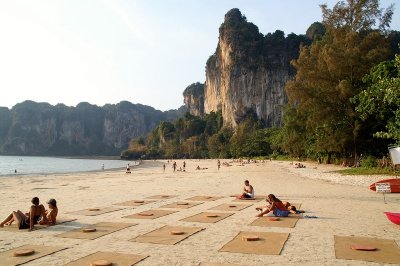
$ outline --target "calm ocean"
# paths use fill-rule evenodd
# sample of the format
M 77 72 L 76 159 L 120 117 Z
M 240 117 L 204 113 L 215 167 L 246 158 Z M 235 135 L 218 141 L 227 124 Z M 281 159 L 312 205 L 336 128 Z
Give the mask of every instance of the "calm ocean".
M 129 163 L 133 166 L 136 162 L 132 161 L 112 160 L 100 159 L 75 159 L 63 158 L 45 157 L 23 156 L 0 156 L 0 176 L 21 175 L 51 174 L 56 173 L 69 173 L 76 172 L 97 171 L 101 171 L 103 166 L 105 170 L 114 169 L 124 167 Z M 14 173 L 16 169 L 17 173 Z

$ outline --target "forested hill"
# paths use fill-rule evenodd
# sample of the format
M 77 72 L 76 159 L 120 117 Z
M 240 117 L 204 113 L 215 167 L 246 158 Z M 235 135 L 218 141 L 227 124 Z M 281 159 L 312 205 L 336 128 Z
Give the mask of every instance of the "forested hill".
M 39 103 L 31 101 L 26 101 L 15 105 L 12 109 L 0 107 L 0 154 L 9 155 L 119 155 L 122 149 L 126 148 L 130 139 L 145 135 L 159 124 L 162 120 L 172 120 L 182 116 L 187 108 L 182 107 L 177 110 L 172 110 L 163 112 L 148 106 L 123 101 L 117 104 L 108 104 L 101 107 L 84 102 L 80 103 L 75 107 L 71 107 L 61 104 L 54 106 L 47 103 Z

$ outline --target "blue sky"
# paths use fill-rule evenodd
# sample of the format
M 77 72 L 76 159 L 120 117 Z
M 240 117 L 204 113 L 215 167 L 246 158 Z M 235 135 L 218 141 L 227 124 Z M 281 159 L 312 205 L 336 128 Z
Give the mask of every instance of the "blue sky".
M 218 29 L 223 20 L 225 13 L 232 8 L 239 8 L 249 21 L 257 25 L 261 33 L 265 34 L 279 29 L 287 33 L 304 34 L 310 24 L 321 19 L 319 4 L 326 2 L 330 8 L 338 1 L 256 0 L 69 0 L 62 1 L 55 0 L 0 0 L 0 86 L 2 93 L 0 105 L 10 107 L 25 100 L 31 100 L 53 104 L 62 103 L 73 106 L 83 101 L 102 106 L 107 103 L 117 103 L 123 100 L 149 105 L 161 110 L 174 109 L 183 104 L 182 92 L 191 83 L 205 81 L 205 63 L 209 56 L 214 53 L 218 40 Z M 400 4 L 396 4 L 391 29 L 400 30 Z M 397 1 L 381 1 L 381 8 Z

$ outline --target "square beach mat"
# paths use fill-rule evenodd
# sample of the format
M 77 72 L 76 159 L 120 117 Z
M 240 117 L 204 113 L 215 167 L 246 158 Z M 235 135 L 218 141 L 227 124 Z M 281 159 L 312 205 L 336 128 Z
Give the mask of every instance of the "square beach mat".
M 202 202 L 175 202 L 175 203 L 164 205 L 159 208 L 172 208 L 183 209 L 187 209 L 204 203 Z
M 18 229 L 17 224 L 16 226 L 15 222 L 10 226 L 5 225 L 4 227 L 0 228 L 0 231 L 5 231 L 22 232 L 27 232 L 29 231 L 28 227 L 27 229 Z M 66 218 L 61 218 L 56 220 L 56 224 L 51 226 L 55 226 L 65 223 L 70 222 L 77 220 L 78 219 Z M 51 225 L 40 225 L 38 224 L 34 226 L 34 231 L 50 227 L 50 226 Z
M 205 229 L 204 228 L 196 227 L 172 226 L 165 226 L 145 234 L 137 237 L 129 241 L 145 243 L 161 244 L 170 245 L 174 245 L 180 242 L 194 234 L 195 234 Z
M 112 233 L 129 227 L 137 225 L 138 224 L 128 223 L 119 223 L 103 222 L 99 222 L 101 223 L 93 224 L 93 225 L 77 229 L 60 234 L 56 235 L 56 237 L 68 238 L 81 239 L 85 239 L 92 240 Z
M 220 221 L 234 214 L 232 213 L 227 213 L 207 212 L 203 212 L 192 216 L 188 217 L 181 220 L 181 221 L 190 222 L 209 223 L 215 223 Z
M 63 247 L 51 246 L 35 245 L 25 245 L 9 250 L 0 253 L 0 265 L 5 266 L 11 266 L 24 264 L 31 261 L 57 252 L 68 248 Z M 33 251 L 32 255 L 22 256 L 17 256 L 19 257 L 14 256 L 14 253 L 19 251 Z
M 232 203 L 228 204 L 222 204 L 209 209 L 210 210 L 227 211 L 240 211 L 253 205 L 251 204 L 243 204 Z
M 347 236 L 338 236 L 334 235 L 334 243 L 335 255 L 337 259 L 356 260 L 372 262 L 381 263 L 389 263 L 396 264 L 400 265 L 400 249 L 394 240 L 374 238 L 363 237 Z M 374 251 L 364 251 L 351 249 L 357 246 L 369 246 L 377 249 Z
M 94 216 L 102 214 L 116 211 L 124 209 L 125 208 L 117 207 L 96 207 L 92 208 L 89 208 L 87 209 L 70 212 L 66 213 L 69 214 L 71 214 L 89 216 Z
M 297 222 L 301 217 L 302 216 L 291 214 L 287 217 L 283 217 L 267 216 L 259 217 L 253 221 L 250 225 L 252 226 L 269 227 L 293 228 L 296 226 Z
M 113 205 L 126 206 L 139 206 L 155 202 L 158 202 L 155 200 L 129 200 L 131 201 L 127 201 L 113 204 Z
M 133 215 L 124 216 L 121 218 L 140 219 L 155 219 L 172 214 L 178 211 L 166 210 L 160 210 L 156 209 L 154 210 L 149 210 L 138 213 L 132 214 Z
M 232 201 L 235 202 L 249 202 L 253 203 L 262 201 L 266 199 L 266 197 L 257 196 L 253 198 L 248 198 L 238 199 L 236 198 Z
M 213 201 L 224 198 L 225 197 L 219 196 L 196 196 L 192 197 L 185 200 L 196 201 Z
M 112 263 L 113 266 L 115 265 L 122 266 L 130 266 L 135 264 L 143 260 L 149 256 L 131 254 L 127 254 L 112 252 L 97 252 L 95 253 L 94 253 L 71 262 L 67 264 L 64 265 L 67 266 L 80 266 L 93 265 L 93 261 L 94 262 L 101 260 Z
M 289 236 L 289 233 L 263 232 L 250 232 L 242 231 L 218 251 L 222 252 L 241 253 L 248 254 L 271 255 L 280 255 L 281 252 Z

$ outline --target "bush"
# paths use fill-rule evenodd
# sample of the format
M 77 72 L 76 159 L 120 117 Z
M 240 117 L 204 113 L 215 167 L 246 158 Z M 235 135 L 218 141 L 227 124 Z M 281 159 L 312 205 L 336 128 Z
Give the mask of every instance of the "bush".
M 378 165 L 378 160 L 373 156 L 368 156 L 362 159 L 361 160 L 361 166 L 366 168 L 370 168 L 377 167 Z

